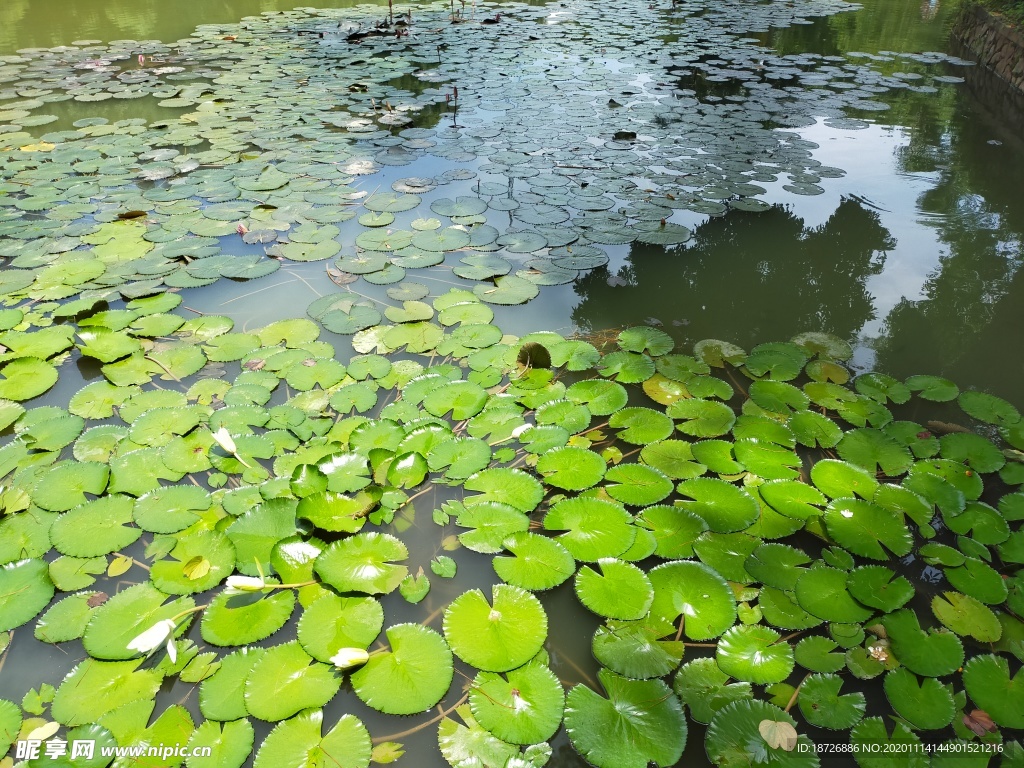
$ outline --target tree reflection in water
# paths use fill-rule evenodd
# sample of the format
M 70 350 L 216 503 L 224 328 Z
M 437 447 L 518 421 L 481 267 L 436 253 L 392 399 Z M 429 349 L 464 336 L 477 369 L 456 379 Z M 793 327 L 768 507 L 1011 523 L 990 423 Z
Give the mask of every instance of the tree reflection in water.
M 854 199 L 845 199 L 822 226 L 809 229 L 788 207 L 776 206 L 762 213 L 734 211 L 700 225 L 689 243 L 671 250 L 634 243 L 619 274 L 629 284 L 623 287 L 610 287 L 608 268 L 597 269 L 578 280 L 575 287 L 581 299 L 571 316 L 576 325 L 586 330 L 645 323 L 647 318 L 656 318 L 678 339 L 720 338 L 748 346 L 771 340 L 783 340 L 805 330 L 823 330 L 849 339 L 874 315 L 873 301 L 865 286 L 867 278 L 881 271 L 887 250 L 894 248 L 895 240 L 880 223 L 877 214 Z

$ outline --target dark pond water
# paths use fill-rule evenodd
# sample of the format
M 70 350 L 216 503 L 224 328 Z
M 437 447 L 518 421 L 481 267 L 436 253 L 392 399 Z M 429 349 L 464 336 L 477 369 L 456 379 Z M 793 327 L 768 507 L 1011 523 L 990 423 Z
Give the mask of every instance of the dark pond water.
M 858 370 L 880 370 L 901 378 L 914 373 L 935 373 L 1023 404 L 1024 398 L 1024 194 L 1024 137 L 1020 130 L 1020 105 L 978 69 L 948 66 L 948 74 L 966 79 L 919 93 L 908 89 L 884 95 L 887 111 L 855 113 L 866 120 L 853 128 L 829 123 L 824 114 L 802 126 L 786 128 L 807 143 L 820 166 L 843 169 L 842 178 L 823 178 L 821 195 L 796 195 L 773 183 L 762 197 L 772 207 L 760 212 L 734 210 L 721 217 L 685 211 L 672 220 L 692 228 L 694 237 L 678 247 L 639 244 L 608 247 L 610 262 L 567 284 L 545 287 L 529 305 L 499 309 L 494 323 L 517 334 L 540 330 L 595 332 L 646 323 L 659 325 L 684 345 L 710 336 L 749 347 L 809 330 L 826 331 L 853 342 Z M 188 36 L 199 24 L 231 24 L 244 17 L 307 5 L 285 0 L 131 0 L 5 0 L 0 7 L 0 57 L 25 48 L 47 48 L 87 40 L 174 41 Z M 960 54 L 948 40 L 951 4 L 916 0 L 867 0 L 859 10 L 749 34 L 768 54 L 817 54 L 873 62 L 886 75 L 914 66 L 894 54 L 933 51 Z M 292 264 L 266 279 L 249 283 L 221 283 L 185 293 L 188 307 L 232 316 L 239 330 L 289 316 L 332 288 L 320 264 Z M 588 647 L 596 621 L 582 614 L 568 584 L 544 598 L 552 624 L 553 667 L 565 681 L 588 680 L 597 671 Z M 10 650 L 0 674 L 0 696 L 17 700 L 44 677 L 56 684 L 76 659 L 27 638 Z M 170 111 L 148 101 L 95 105 L 66 102 L 50 107 L 62 128 L 83 117 L 166 119 Z M 425 607 L 443 606 L 457 591 L 490 584 L 494 576 L 465 553 L 455 553 L 466 575 L 448 595 L 445 582 L 436 584 Z M 433 176 L 448 167 L 443 159 L 427 157 L 398 169 L 386 169 L 372 182 L 385 187 L 401 176 Z M 443 764 L 432 747 L 436 732 L 432 728 L 401 738 L 420 767 Z M 392 728 L 350 694 L 336 707 L 359 715 L 377 738 Z M 735 85 L 677 73 L 682 87 L 727 98 Z M 393 596 L 384 603 L 390 620 L 421 620 L 423 613 Z M 565 739 L 556 742 L 552 766 L 582 765 Z M 426 562 L 439 547 L 427 523 L 415 558 Z M 161 696 L 194 707 L 196 693 L 180 683 Z M 681 765 L 704 761 L 700 738 L 693 738 Z M 80 383 L 68 375 L 51 397 L 64 400 Z M 434 271 L 413 277 L 424 281 L 459 282 L 450 272 Z M 356 285 L 369 296 L 383 296 L 381 286 Z M 340 336 L 332 340 L 343 354 L 351 350 Z M 324 7 L 345 8 L 353 2 L 323 2 Z M 455 195 L 448 188 L 424 199 Z

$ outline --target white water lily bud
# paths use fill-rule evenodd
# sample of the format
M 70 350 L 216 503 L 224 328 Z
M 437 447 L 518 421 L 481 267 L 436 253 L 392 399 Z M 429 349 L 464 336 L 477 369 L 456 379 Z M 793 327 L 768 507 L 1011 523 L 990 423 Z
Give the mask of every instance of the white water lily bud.
M 225 593 L 230 595 L 243 593 L 263 591 L 267 586 L 263 578 L 237 575 L 227 577 Z
M 222 427 L 212 433 L 212 437 L 219 446 L 226 451 L 232 454 L 237 453 L 236 444 L 226 428 Z
M 514 438 L 517 438 L 525 432 L 533 428 L 533 424 L 524 424 L 517 427 L 511 431 L 510 436 Z
M 145 654 L 150 653 L 160 646 L 172 636 L 176 626 L 175 622 L 170 619 L 166 619 L 158 622 L 137 636 L 127 645 L 127 649 Z M 173 638 L 168 648 L 174 662 L 174 653 L 170 650 L 173 645 Z
M 347 669 L 364 664 L 369 658 L 368 652 L 362 649 L 356 648 L 342 648 L 331 658 L 331 662 L 339 669 Z

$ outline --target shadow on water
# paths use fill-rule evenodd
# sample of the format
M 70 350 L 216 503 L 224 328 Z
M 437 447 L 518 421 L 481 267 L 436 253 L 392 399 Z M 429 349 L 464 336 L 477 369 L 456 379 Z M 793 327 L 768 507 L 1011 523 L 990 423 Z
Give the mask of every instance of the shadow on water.
M 629 284 L 620 288 L 609 286 L 607 269 L 596 270 L 576 282 L 581 299 L 572 316 L 577 325 L 590 328 L 641 324 L 651 316 L 676 338 L 688 343 L 713 336 L 749 346 L 770 339 L 784 339 L 812 327 L 850 338 L 873 314 L 873 302 L 865 287 L 866 278 L 880 271 L 887 251 L 896 243 L 875 214 L 855 200 L 844 200 L 822 226 L 809 229 L 792 209 L 778 205 L 763 213 L 731 212 L 728 216 L 710 219 L 696 229 L 694 238 L 684 247 L 670 250 L 634 243 L 620 274 Z

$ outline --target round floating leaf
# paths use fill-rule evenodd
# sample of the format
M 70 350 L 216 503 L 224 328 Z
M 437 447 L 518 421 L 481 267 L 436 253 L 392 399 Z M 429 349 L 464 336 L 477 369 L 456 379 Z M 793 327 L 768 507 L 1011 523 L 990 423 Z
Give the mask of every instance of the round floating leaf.
M 655 554 L 665 559 L 679 559 L 692 557 L 694 553 L 693 546 L 697 540 L 707 529 L 707 523 L 698 515 L 675 506 L 659 505 L 645 508 L 637 517 L 637 525 L 649 531 L 655 539 Z
M 733 678 L 759 684 L 777 683 L 785 680 L 793 670 L 794 664 L 793 648 L 784 642 L 779 642 L 781 635 L 770 628 L 759 625 L 743 625 L 730 628 L 722 635 L 717 644 L 716 659 L 721 670 Z
M 55 549 L 64 554 L 79 557 L 93 557 L 117 551 L 137 540 L 142 534 L 142 530 L 133 526 L 133 501 L 131 497 L 114 494 L 87 502 L 60 516 L 49 530 Z
M 847 590 L 847 572 L 825 566 L 817 566 L 804 572 L 797 581 L 795 593 L 799 606 L 812 615 L 824 620 L 841 623 L 861 623 L 872 617 L 872 611 L 858 603 Z
M 626 351 L 641 353 L 646 352 L 656 357 L 671 352 L 674 346 L 674 342 L 670 336 L 657 328 L 647 327 L 635 327 L 621 331 L 617 340 L 620 348 Z
M 432 390 L 423 401 L 423 408 L 435 416 L 442 417 L 450 412 L 452 419 L 460 421 L 470 418 L 480 412 L 487 401 L 487 392 L 480 386 L 470 381 L 456 381 L 445 383 Z
M 941 454 L 943 458 L 964 463 L 977 472 L 986 473 L 998 471 L 1006 462 L 1004 455 L 990 440 L 979 435 L 971 433 L 951 433 L 940 437 Z
M 836 446 L 836 450 L 843 459 L 866 469 L 873 474 L 879 469 L 888 476 L 897 476 L 907 472 L 913 463 L 913 458 L 909 450 L 880 430 L 865 428 L 848 431 Z
M 152 699 L 160 687 L 163 675 L 156 669 L 139 670 L 142 659 L 126 661 L 106 662 L 89 658 L 76 665 L 61 683 L 51 704 L 51 715 L 54 720 L 68 726 L 75 726 L 91 722 L 124 705 Z
M 332 543 L 317 559 L 315 569 L 322 579 L 340 592 L 356 591 L 371 594 L 391 593 L 408 574 L 408 568 L 403 565 L 395 565 L 392 561 L 405 560 L 409 554 L 406 545 L 390 534 L 373 532 L 358 534 Z
M 561 447 L 547 452 L 540 456 L 536 469 L 548 485 L 571 491 L 579 491 L 596 485 L 605 475 L 606 463 L 599 455 L 589 450 L 573 447 Z
M 644 572 L 632 564 L 611 558 L 603 558 L 596 562 L 600 572 L 584 565 L 577 574 L 575 582 L 576 593 L 583 605 L 599 615 L 609 618 L 626 620 L 642 618 L 649 610 L 653 597 L 653 588 Z
M 622 351 L 610 353 L 602 357 L 598 367 L 600 374 L 608 378 L 613 378 L 620 383 L 638 383 L 648 380 L 655 372 L 655 363 L 648 355 L 633 352 Z
M 951 674 L 963 664 L 964 652 L 962 643 L 955 634 L 941 629 L 925 631 L 921 629 L 917 616 L 912 610 L 902 609 L 885 616 L 882 623 L 886 629 L 892 653 L 905 667 L 916 674 L 935 677 Z
M 459 541 L 467 548 L 477 552 L 493 554 L 502 551 L 503 543 L 512 534 L 528 531 L 530 520 L 525 514 L 511 506 L 494 502 L 485 502 L 465 508 L 457 517 L 456 522 L 460 527 L 474 529 L 459 534 Z
M 13 360 L 0 369 L 0 398 L 19 402 L 31 399 L 40 395 L 48 390 L 57 382 L 58 374 L 54 366 L 38 358 L 32 357 L 22 357 Z
M 718 637 L 736 621 L 736 600 L 725 579 L 712 568 L 700 562 L 675 561 L 657 566 L 647 573 L 654 590 L 654 599 L 651 606 L 651 615 L 674 624 L 681 615 L 684 633 L 692 640 L 707 640 Z
M 454 672 L 451 652 L 442 637 L 434 630 L 415 624 L 400 624 L 389 627 L 386 631 L 390 650 L 373 654 L 367 663 L 352 675 L 352 685 L 359 698 L 369 706 L 386 714 L 404 715 L 420 713 L 429 709 L 443 698 L 451 683 Z
M 286 719 L 305 709 L 321 707 L 331 700 L 340 688 L 342 679 L 332 666 L 317 662 L 302 649 L 298 642 L 294 641 L 268 648 L 255 662 L 245 684 L 244 695 L 245 706 L 250 715 L 262 720 L 274 722 Z
M 950 380 L 935 376 L 927 375 L 914 375 L 906 379 L 905 383 L 906 387 L 923 399 L 939 402 L 946 402 L 957 398 L 960 392 L 956 384 Z
M 618 434 L 618 438 L 635 445 L 646 445 L 670 437 L 673 432 L 673 422 L 668 416 L 652 409 L 639 407 L 617 409 L 609 419 L 609 426 L 621 430 Z M 606 384 L 615 384 L 611 382 L 602 382 Z
M 609 484 L 604 487 L 609 496 L 623 503 L 635 506 L 643 506 L 657 503 L 671 494 L 673 487 L 671 480 L 658 470 L 642 464 L 619 464 L 609 469 L 605 478 Z
M 54 594 L 54 586 L 50 578 L 46 563 L 38 559 L 26 559 L 0 566 L 0 631 L 5 632 L 20 626 L 32 619 L 44 609 Z
M 716 401 L 695 398 L 687 400 L 680 400 L 668 407 L 667 414 L 673 418 L 684 420 L 676 425 L 677 429 L 685 434 L 697 437 L 714 437 L 727 434 L 732 428 L 735 422 L 735 415 L 732 409 L 726 404 Z
M 598 661 L 618 674 L 635 679 L 647 679 L 666 676 L 679 665 L 685 648 L 683 642 L 675 639 L 675 629 L 670 623 L 651 618 L 638 621 L 610 621 L 596 631 L 593 638 L 592 650 Z
M 534 283 L 513 275 L 507 275 L 494 278 L 494 286 L 487 283 L 476 285 L 473 290 L 475 295 L 481 300 L 491 304 L 508 305 L 524 304 L 539 295 L 539 289 Z
M 553 539 L 533 533 L 522 532 L 511 535 L 502 543 L 510 556 L 500 555 L 492 558 L 492 566 L 499 577 L 509 584 L 533 591 L 550 589 L 560 584 L 573 575 L 576 565 L 575 560 L 566 548 Z
M 114 595 L 96 610 L 83 636 L 83 644 L 87 652 L 95 658 L 114 660 L 130 659 L 138 655 L 138 651 L 128 648 L 129 644 L 139 635 L 158 623 L 176 616 L 196 604 L 189 598 L 171 599 L 148 582 L 142 582 Z M 185 621 L 178 631 L 183 631 L 189 622 Z
M 699 658 L 682 666 L 676 674 L 673 684 L 674 691 L 682 702 L 689 710 L 690 716 L 699 723 L 709 723 L 716 712 L 730 702 L 751 698 L 751 685 L 745 682 L 729 683 L 730 677 L 721 670 L 713 658 Z
M 1015 676 L 1011 678 L 1006 657 L 989 654 L 974 657 L 964 666 L 963 679 L 968 694 L 977 706 L 984 710 L 999 726 L 1010 728 L 1024 728 L 1024 672 L 1018 670 Z
M 831 498 L 846 498 L 857 496 L 870 501 L 880 485 L 873 475 L 860 467 L 844 462 L 827 459 L 815 463 L 811 470 L 811 480 L 817 488 Z
M 766 741 L 761 725 L 775 723 L 795 728 L 796 722 L 788 713 L 769 703 L 757 700 L 742 700 L 727 704 L 717 711 L 711 721 L 705 740 L 706 753 L 711 761 L 720 765 L 734 764 L 734 755 L 748 756 L 754 748 L 763 756 L 761 762 L 768 765 L 790 768 L 815 768 L 820 764 L 812 743 L 805 735 L 799 735 L 793 749 L 787 750 L 780 746 L 774 746 Z
M 913 545 L 913 538 L 902 519 L 902 515 L 866 501 L 850 498 L 841 498 L 833 501 L 825 511 L 824 518 L 830 537 L 854 554 L 877 560 L 888 560 L 887 550 L 898 556 L 908 555 Z
M 880 717 L 871 717 L 863 719 L 851 732 L 851 741 L 862 754 L 878 751 L 880 754 L 861 759 L 870 768 L 889 768 L 897 765 L 901 768 L 926 768 L 930 764 L 926 752 L 926 748 L 919 737 L 906 725 L 897 721 L 890 737 L 886 729 L 885 721 Z
M 261 641 L 278 631 L 290 618 L 295 602 L 295 594 L 290 590 L 279 590 L 268 595 L 258 592 L 231 595 L 223 592 L 216 596 L 203 614 L 201 632 L 203 640 L 216 646 L 232 646 Z
M 156 587 L 165 593 L 181 595 L 202 592 L 212 588 L 231 573 L 235 565 L 235 555 L 234 548 L 226 536 L 218 531 L 199 531 L 193 534 L 179 538 L 168 559 L 159 560 L 151 566 L 151 579 Z
M 699 476 L 705 472 L 707 468 L 695 461 L 690 443 L 682 440 L 662 440 L 647 445 L 641 450 L 640 461 L 660 471 L 669 477 L 675 479 L 684 480 Z
M 661 680 L 635 681 L 621 677 L 603 668 L 597 675 L 608 699 L 583 685 L 575 686 L 566 697 L 565 727 L 574 748 L 591 764 L 600 768 L 646 768 L 651 762 L 660 767 L 673 765 L 681 756 L 687 739 L 687 725 L 680 703 Z
M 187 746 L 192 750 L 208 748 L 212 751 L 206 756 L 196 756 L 188 758 L 187 763 L 188 768 L 240 768 L 251 753 L 255 736 L 253 726 L 244 719 L 222 724 L 212 721 L 203 722 L 191 736 Z
M 819 635 L 802 638 L 797 644 L 794 650 L 794 656 L 796 663 L 805 668 L 814 672 L 829 673 L 837 672 L 845 667 L 845 659 L 844 654 L 832 652 L 839 646 L 834 640 Z
M 909 581 L 903 576 L 898 576 L 887 567 L 875 565 L 865 565 L 857 568 L 850 572 L 847 582 L 847 588 L 854 598 L 865 605 L 887 613 L 902 607 L 914 596 L 915 590 Z
M 932 611 L 942 624 L 962 636 L 969 636 L 981 642 L 997 642 L 1002 634 L 1002 627 L 992 610 L 974 598 L 957 592 L 947 591 L 940 596 L 936 594 L 931 603 Z
M 339 650 L 350 647 L 367 648 L 379 634 L 383 625 L 384 615 L 379 602 L 372 598 L 342 597 L 332 594 L 326 594 L 307 607 L 300 618 L 297 631 L 297 637 L 304 650 L 319 661 L 328 663 Z
M 543 664 L 534 662 L 509 672 L 504 676 L 491 672 L 480 672 L 475 679 L 469 695 L 469 701 L 475 718 L 483 727 L 504 741 L 516 744 L 533 744 L 545 741 L 555 734 L 562 720 L 564 697 L 562 686 L 557 677 Z
M 694 500 L 680 504 L 683 508 L 698 515 L 706 521 L 710 530 L 721 533 L 728 533 L 745 529 L 758 519 L 760 511 L 757 501 L 743 489 L 717 478 L 696 478 L 680 483 L 677 489 L 680 494 Z
M 538 599 L 525 590 L 506 584 L 492 586 L 492 607 L 479 589 L 465 592 L 453 601 L 445 611 L 443 623 L 445 636 L 456 654 L 465 662 L 485 671 L 502 672 L 521 666 L 539 651 L 547 636 L 547 617 Z
M 597 498 L 579 496 L 562 500 L 552 506 L 543 521 L 544 528 L 549 531 L 564 532 L 555 538 L 579 561 L 592 562 L 607 557 L 617 557 L 626 551 L 632 544 L 636 534 L 631 517 L 624 507 L 617 503 Z
M 777 512 L 786 517 L 801 520 L 807 520 L 821 515 L 822 511 L 819 507 L 825 504 L 827 500 L 818 490 L 804 483 L 792 480 L 776 480 L 757 487 L 763 501 Z
M 544 489 L 540 482 L 530 475 L 520 470 L 501 467 L 486 469 L 469 477 L 464 484 L 465 490 L 481 492 L 479 496 L 467 497 L 465 504 L 469 505 L 486 501 L 494 501 L 507 504 L 527 513 L 532 512 L 540 502 L 544 495 Z
M 857 692 L 844 695 L 840 695 L 843 679 L 833 674 L 814 674 L 804 680 L 800 687 L 797 701 L 804 718 L 812 725 L 833 730 L 847 730 L 857 724 L 863 717 L 866 706 L 864 694 Z
M 884 688 L 886 696 L 896 713 L 918 728 L 927 730 L 943 728 L 951 723 L 956 711 L 951 685 L 944 685 L 934 678 L 923 678 L 919 680 L 912 672 L 902 668 L 887 672 L 884 681 Z
M 1021 420 L 1020 414 L 1016 407 L 1001 398 L 986 393 L 973 391 L 965 391 L 958 396 L 958 403 L 965 413 L 983 422 L 1006 427 L 1011 426 Z

